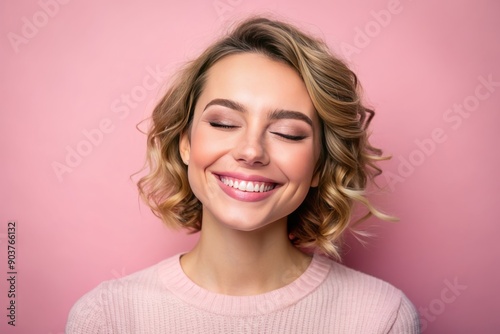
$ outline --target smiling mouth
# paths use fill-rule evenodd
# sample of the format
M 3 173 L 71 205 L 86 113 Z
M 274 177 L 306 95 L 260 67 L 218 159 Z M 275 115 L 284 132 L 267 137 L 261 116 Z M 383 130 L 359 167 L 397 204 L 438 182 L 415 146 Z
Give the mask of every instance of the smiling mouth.
M 276 183 L 249 181 L 240 180 L 224 176 L 219 176 L 219 178 L 225 185 L 241 191 L 250 192 L 259 192 L 261 193 L 270 191 L 274 189 L 277 185 Z

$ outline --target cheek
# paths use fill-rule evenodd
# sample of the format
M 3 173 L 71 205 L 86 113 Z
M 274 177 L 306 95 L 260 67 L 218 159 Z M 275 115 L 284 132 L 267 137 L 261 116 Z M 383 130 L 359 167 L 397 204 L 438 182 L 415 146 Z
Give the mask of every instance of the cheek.
M 218 190 L 218 184 L 216 179 L 209 171 L 210 167 L 222 168 L 221 159 L 227 152 L 227 147 L 229 140 L 222 141 L 214 138 L 214 134 L 201 127 L 192 132 L 191 141 L 190 161 L 188 167 L 188 178 L 190 186 L 194 194 L 204 205 L 208 205 L 214 198 L 213 196 L 217 196 Z
M 283 148 L 276 150 L 273 155 L 275 163 L 277 163 L 290 180 L 295 180 L 299 181 L 310 182 L 313 174 L 316 161 L 315 152 L 312 145 L 303 147 L 284 150 Z
M 195 128 L 192 133 L 191 140 L 191 161 L 198 164 L 202 163 L 208 160 L 212 153 L 216 148 L 214 141 L 209 138 L 208 134 L 205 133 L 202 128 Z

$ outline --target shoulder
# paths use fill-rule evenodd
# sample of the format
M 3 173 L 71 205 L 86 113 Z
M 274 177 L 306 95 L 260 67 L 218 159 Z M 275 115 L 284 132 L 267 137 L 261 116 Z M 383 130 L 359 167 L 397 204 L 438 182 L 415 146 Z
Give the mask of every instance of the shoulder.
M 332 312 L 343 315 L 346 319 L 352 318 L 352 321 L 367 324 L 366 330 L 376 325 L 381 328 L 381 332 L 400 333 L 419 333 L 419 322 L 418 315 L 413 305 L 403 292 L 387 282 L 369 275 L 347 267 L 331 260 L 323 258 L 322 261 L 326 261 L 330 262 L 330 271 L 322 286 L 323 293 L 328 295 L 333 306 Z
M 127 316 L 135 313 L 136 309 L 141 308 L 144 303 L 148 299 L 154 301 L 159 295 L 164 296 L 164 287 L 158 273 L 167 264 L 176 258 L 175 256 L 150 267 L 124 277 L 103 282 L 80 298 L 72 307 L 69 314 L 66 326 L 66 333 L 99 333 L 108 332 L 111 328 L 115 329 L 117 325 L 120 326 Z
M 372 276 L 350 268 L 344 265 L 330 260 L 326 260 L 330 262 L 331 268 L 326 283 L 335 286 L 339 293 L 347 293 L 363 299 L 382 299 L 390 301 L 396 298 L 396 300 L 402 296 L 402 292 L 387 282 Z

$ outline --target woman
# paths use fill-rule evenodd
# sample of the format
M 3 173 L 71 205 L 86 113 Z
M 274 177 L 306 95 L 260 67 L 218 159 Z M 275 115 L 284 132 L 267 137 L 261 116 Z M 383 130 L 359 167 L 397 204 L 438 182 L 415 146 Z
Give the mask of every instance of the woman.
M 200 233 L 199 241 L 190 252 L 174 256 L 150 268 L 121 279 L 103 283 L 78 301 L 71 311 L 67 326 L 67 333 L 415 333 L 419 332 L 416 312 L 404 294 L 387 283 L 347 268 L 328 258 L 339 258 L 340 238 L 349 226 L 354 203 L 362 203 L 368 210 L 368 215 L 389 218 L 375 209 L 363 194 L 368 181 L 380 171 L 374 163 L 382 158 L 381 151 L 369 145 L 366 129 L 373 112 L 361 105 L 356 75 L 330 53 L 325 44 L 305 34 L 288 24 L 263 18 L 253 18 L 242 23 L 183 69 L 153 113 L 148 139 L 149 174 L 139 181 L 139 191 L 155 213 L 169 226 L 180 226 Z

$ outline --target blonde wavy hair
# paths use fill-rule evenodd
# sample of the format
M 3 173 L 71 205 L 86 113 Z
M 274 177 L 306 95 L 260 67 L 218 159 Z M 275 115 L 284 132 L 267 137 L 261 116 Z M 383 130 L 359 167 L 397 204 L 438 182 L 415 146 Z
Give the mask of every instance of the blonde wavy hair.
M 187 168 L 182 161 L 179 151 L 180 134 L 188 130 L 193 117 L 195 105 L 203 89 L 208 70 L 218 61 L 228 55 L 247 52 L 263 54 L 271 59 L 287 64 L 296 70 L 302 78 L 319 117 L 322 129 L 322 150 L 315 170 L 320 174 L 319 186 L 311 188 L 303 203 L 288 217 L 288 229 L 291 241 L 296 247 L 313 249 L 339 259 L 342 235 L 350 225 L 355 203 L 361 203 L 368 211 L 358 222 L 374 215 L 382 219 L 392 218 L 375 209 L 365 195 L 366 183 L 382 172 L 374 163 L 383 159 L 381 150 L 371 146 L 368 140 L 367 128 L 375 112 L 361 104 L 360 89 L 357 77 L 342 60 L 332 54 L 324 42 L 308 35 L 288 23 L 261 17 L 254 17 L 241 22 L 225 36 L 211 45 L 197 58 L 189 63 L 180 71 L 168 90 L 153 111 L 147 141 L 147 174 L 138 181 L 139 193 L 155 214 L 169 226 L 187 228 L 193 232 L 201 230 L 202 205 L 192 192 L 187 177 Z

